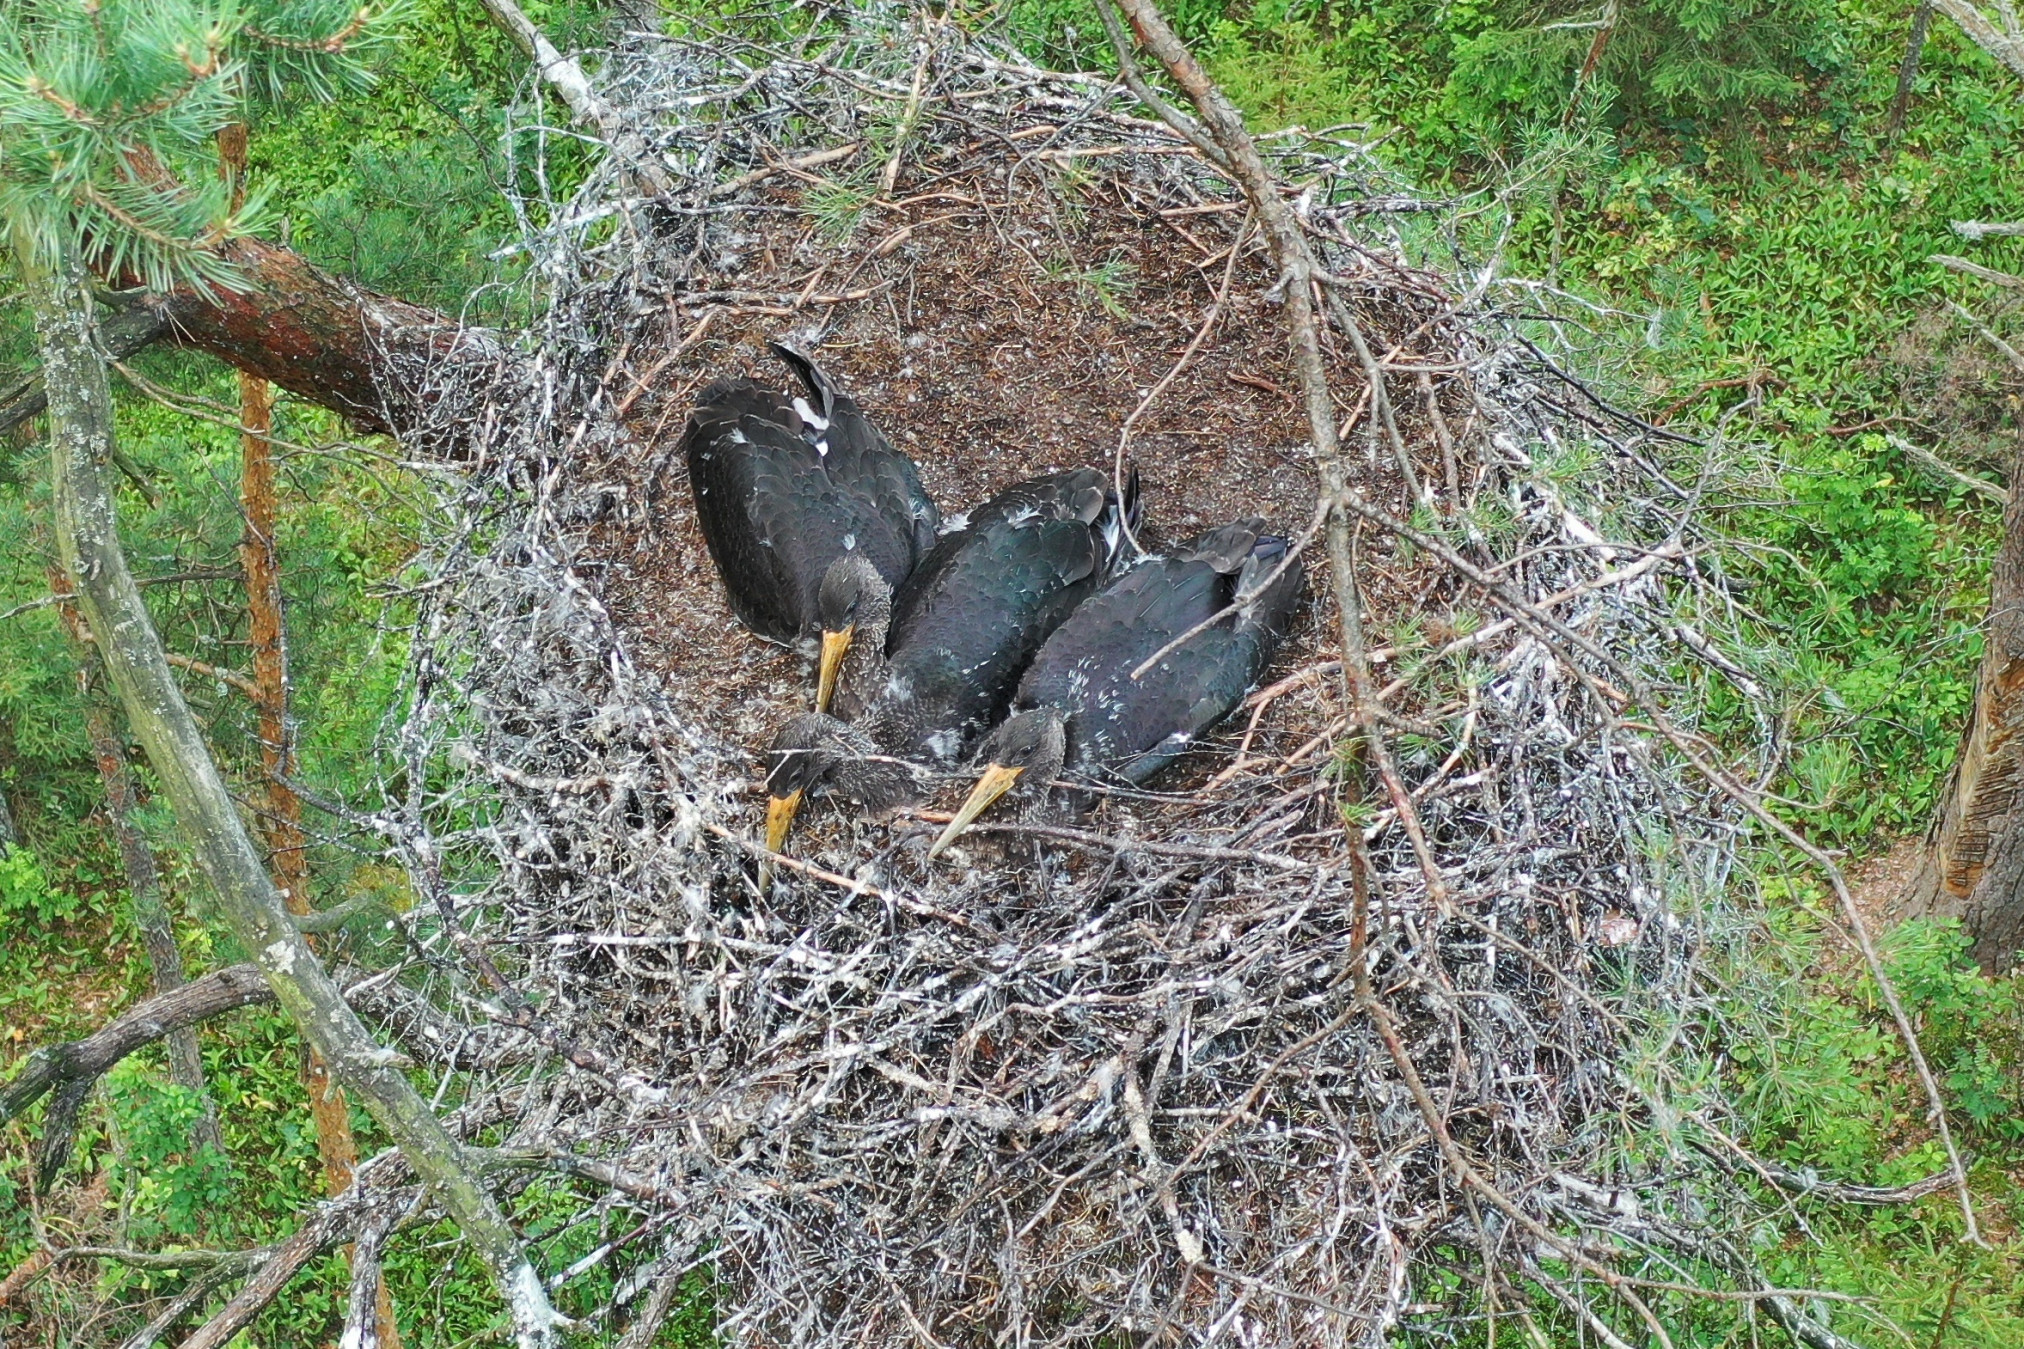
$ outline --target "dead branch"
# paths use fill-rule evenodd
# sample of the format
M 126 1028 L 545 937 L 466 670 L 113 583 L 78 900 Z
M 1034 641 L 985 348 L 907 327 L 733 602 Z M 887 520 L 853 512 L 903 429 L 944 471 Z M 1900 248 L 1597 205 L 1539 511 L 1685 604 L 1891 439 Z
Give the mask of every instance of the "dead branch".
M 174 1032 L 238 1008 L 272 1000 L 272 993 L 253 966 L 241 965 L 218 971 L 142 1001 L 88 1038 L 34 1051 L 0 1092 L 0 1123 L 14 1119 L 48 1093 L 56 1093 L 45 1119 L 38 1169 L 45 1189 L 68 1156 L 78 1110 L 95 1081 L 127 1055 Z

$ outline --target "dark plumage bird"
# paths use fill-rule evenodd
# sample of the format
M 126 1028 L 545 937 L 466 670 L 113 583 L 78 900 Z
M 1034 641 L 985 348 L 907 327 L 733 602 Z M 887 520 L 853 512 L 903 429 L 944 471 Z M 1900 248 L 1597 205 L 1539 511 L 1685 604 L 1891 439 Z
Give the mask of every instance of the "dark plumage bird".
M 836 669 L 854 636 L 848 614 L 825 612 L 820 601 L 825 581 L 838 567 L 862 565 L 889 586 L 899 586 L 934 545 L 940 514 L 921 486 L 914 463 L 891 446 L 850 398 L 807 355 L 775 342 L 771 350 L 797 373 L 805 394 L 776 393 L 743 378 L 720 382 L 705 391 L 689 420 L 682 444 L 701 530 L 740 620 L 761 637 L 786 644 L 821 633 L 825 678 L 818 689 L 818 705 L 826 708 Z
M 809 798 L 824 798 L 864 816 L 877 817 L 921 798 L 925 788 L 921 772 L 902 760 L 881 754 L 864 731 L 822 713 L 806 713 L 790 719 L 780 727 L 768 752 L 766 787 L 769 799 L 766 840 L 768 852 L 779 852 L 798 811 Z
M 1052 632 L 1110 576 L 1139 505 L 1135 471 L 1120 496 L 1097 469 L 1079 469 L 1017 483 L 970 512 L 965 526 L 942 536 L 896 594 L 884 593 L 866 567 L 840 572 L 832 602 L 840 612 L 855 613 L 860 639 L 850 647 L 839 704 L 889 753 L 952 764 L 974 739 L 1004 714 L 1018 679 Z M 871 639 L 884 629 L 883 650 Z
M 823 585 L 823 612 L 846 616 L 857 634 L 846 655 L 837 704 L 855 723 L 815 714 L 794 718 L 777 735 L 768 787 L 768 848 L 777 852 L 797 809 L 808 795 L 838 795 L 873 814 L 919 797 L 921 777 L 907 761 L 954 762 L 975 737 L 1004 714 L 1019 676 L 1061 622 L 1109 577 L 1139 506 L 1135 472 L 1119 496 L 1099 471 L 1082 469 L 1020 482 L 973 510 L 964 526 L 942 537 L 896 597 L 876 570 L 859 562 L 838 569 Z
M 1263 533 L 1263 520 L 1247 519 L 1205 532 L 1167 557 L 1150 559 L 1122 574 L 1080 608 L 1048 639 L 1019 685 L 1015 713 L 984 738 L 976 754 L 986 767 L 971 793 L 929 854 L 939 853 L 1002 795 L 1014 789 L 1031 804 L 1045 803 L 1055 778 L 1140 785 L 1176 759 L 1192 740 L 1231 712 L 1266 669 L 1292 619 L 1304 583 L 1297 561 L 1280 570 L 1290 547 L 1285 539 Z M 1206 627 L 1164 654 L 1160 651 L 1205 623 Z M 1137 680 L 1131 674 L 1151 659 L 1152 663 Z

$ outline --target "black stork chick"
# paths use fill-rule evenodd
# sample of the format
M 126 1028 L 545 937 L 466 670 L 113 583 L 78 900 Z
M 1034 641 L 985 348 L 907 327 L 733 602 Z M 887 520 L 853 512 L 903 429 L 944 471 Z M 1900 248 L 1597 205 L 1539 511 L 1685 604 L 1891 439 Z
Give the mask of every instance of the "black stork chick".
M 984 738 L 976 752 L 985 769 L 954 818 L 929 850 L 931 857 L 943 851 L 1001 796 L 1014 791 L 1030 808 L 1051 806 L 1050 785 L 1065 774 L 1068 781 L 1141 785 L 1175 760 L 1191 741 L 1235 709 L 1269 664 L 1293 617 L 1304 587 L 1297 560 L 1280 570 L 1290 548 L 1286 539 L 1263 533 L 1264 522 L 1254 517 L 1205 532 L 1167 557 L 1151 559 L 1122 574 L 1075 612 L 1048 640 L 1019 685 L 1015 713 Z M 1210 625 L 1163 655 L 1161 650 L 1204 623 Z M 1070 810 L 1082 805 L 1085 793 L 1068 793 Z M 1157 655 L 1158 659 L 1135 681 L 1131 674 Z
M 897 755 L 949 765 L 1008 708 L 1017 680 L 1053 632 L 1111 576 L 1140 505 L 1136 470 L 1119 495 L 1097 469 L 1077 469 L 1019 482 L 972 510 L 964 526 L 944 535 L 888 603 L 865 568 L 840 577 L 836 602 L 845 612 L 854 604 L 862 640 L 853 644 L 844 705 L 882 748 Z M 882 657 L 871 639 L 884 612 L 891 614 Z
M 860 564 L 890 587 L 901 584 L 935 543 L 940 514 L 922 487 L 914 463 L 891 446 L 853 401 L 805 354 L 776 341 L 768 345 L 798 376 L 806 392 L 797 396 L 765 389 L 744 378 L 720 382 L 703 392 L 681 442 L 701 530 L 739 620 L 760 637 L 787 645 L 821 634 L 817 708 L 826 710 L 840 664 L 854 637 L 850 615 L 826 611 L 821 601 L 824 584 L 837 569 Z
M 766 845 L 768 854 L 780 853 L 795 817 L 809 799 L 823 800 L 864 817 L 877 818 L 925 796 L 922 774 L 906 761 L 879 754 L 870 737 L 861 729 L 822 713 L 803 713 L 782 724 L 768 751 Z M 762 890 L 771 872 L 770 860 L 761 867 Z
M 896 597 L 871 567 L 840 568 L 823 586 L 824 612 L 850 616 L 857 634 L 850 646 L 835 703 L 853 724 L 814 714 L 794 718 L 776 736 L 775 753 L 800 751 L 769 784 L 768 849 L 777 853 L 804 795 L 830 794 L 855 802 L 872 815 L 923 795 L 928 768 L 914 763 L 951 764 L 1009 705 L 1015 682 L 1054 629 L 1111 575 L 1140 504 L 1135 470 L 1120 497 L 1097 470 L 1081 469 L 1020 482 L 973 510 L 964 526 L 943 536 Z M 900 773 L 911 797 L 894 800 Z

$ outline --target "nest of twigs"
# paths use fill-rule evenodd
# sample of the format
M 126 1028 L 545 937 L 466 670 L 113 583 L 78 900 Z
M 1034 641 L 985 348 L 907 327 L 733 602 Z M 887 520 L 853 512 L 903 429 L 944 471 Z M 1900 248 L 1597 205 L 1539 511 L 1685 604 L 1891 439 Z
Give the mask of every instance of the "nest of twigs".
M 1289 373 L 1275 277 L 1240 195 L 1111 82 L 1045 72 L 992 43 L 898 12 L 773 48 L 725 34 L 645 39 L 608 57 L 603 86 L 675 193 L 645 202 L 637 163 L 615 153 L 526 240 L 545 309 L 522 363 L 489 380 L 442 375 L 435 432 L 470 470 L 445 480 L 422 570 L 412 679 L 394 731 L 403 761 L 380 819 L 422 890 L 411 979 L 474 1011 L 509 999 L 545 1052 L 459 1062 L 514 1121 L 499 1142 L 613 1181 L 586 1221 L 624 1207 L 620 1321 L 695 1266 L 712 1271 L 726 1334 L 752 1344 L 1035 1344 L 1223 1339 L 1268 1346 L 1382 1344 L 1400 1323 L 1448 1321 L 1528 1280 L 1597 1326 L 1640 1314 L 1635 1284 L 1589 1277 L 1636 1270 L 1660 1245 L 1709 1257 L 1676 1199 L 1687 1182 L 1628 1161 L 1638 1090 L 1621 1065 L 1655 1022 L 1687 1023 L 1711 991 L 1698 970 L 1738 832 L 1714 793 L 1683 778 L 1669 749 L 1624 725 L 1622 670 L 1666 685 L 1683 647 L 1684 521 L 1645 426 L 1602 403 L 1536 344 L 1552 325 L 1506 311 L 1493 271 L 1460 268 L 1447 220 L 1344 137 L 1280 136 L 1264 146 L 1384 369 L 1400 462 L 1355 355 L 1328 335 L 1360 517 L 1354 539 L 1380 701 L 1347 705 L 1338 615 L 1316 539 L 1315 468 Z M 1269 685 L 1161 791 L 1111 799 L 1075 830 L 1001 830 L 959 867 L 923 861 L 927 823 L 812 829 L 769 895 L 754 886 L 754 747 L 806 694 L 806 665 L 734 629 L 696 538 L 681 469 L 663 472 L 692 390 L 723 371 L 757 367 L 756 337 L 786 331 L 812 341 L 952 509 L 1034 469 L 1130 457 L 1146 472 L 1151 513 L 1174 533 L 1256 511 L 1307 542 L 1318 600 Z M 439 942 L 446 913 L 505 981 L 488 986 Z

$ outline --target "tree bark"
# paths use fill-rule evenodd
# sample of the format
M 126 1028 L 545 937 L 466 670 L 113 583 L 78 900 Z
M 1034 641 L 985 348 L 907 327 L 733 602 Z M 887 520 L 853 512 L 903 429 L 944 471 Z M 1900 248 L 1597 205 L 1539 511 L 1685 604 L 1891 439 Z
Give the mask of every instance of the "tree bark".
M 219 250 L 237 268 L 244 289 L 238 292 L 181 290 L 164 295 L 124 291 L 102 330 L 101 347 L 122 360 L 160 339 L 208 353 L 234 367 L 343 415 L 360 431 L 404 435 L 429 405 L 425 376 L 446 364 L 474 361 L 497 369 L 514 358 L 490 330 L 466 327 L 450 316 L 366 289 L 322 271 L 292 249 L 244 237 Z M 48 398 L 39 372 L 0 387 L 0 436 L 45 411 Z
M 270 439 L 273 403 L 270 383 L 254 374 L 239 372 L 244 532 L 240 548 L 248 602 L 253 697 L 258 725 L 265 804 L 259 827 L 268 851 L 269 871 L 291 917 L 309 915 L 307 852 L 299 799 L 288 783 L 295 773 L 277 533 L 279 512 Z M 301 1075 L 311 1110 L 328 1195 L 340 1194 L 350 1184 L 358 1159 L 346 1098 L 315 1049 L 306 1047 Z M 221 168 L 231 186 L 234 209 L 243 203 L 249 128 L 236 122 L 218 132 Z
M 1900 66 L 1886 131 L 1886 142 L 1894 142 L 1902 130 L 1908 111 L 1934 9 L 1933 0 L 1921 0 L 1914 14 L 1905 53 Z
M 112 405 L 104 367 L 94 344 L 90 293 L 73 258 L 50 269 L 23 237 L 16 239 L 17 270 L 33 311 L 48 386 L 52 475 L 59 550 L 134 730 L 146 751 L 234 932 L 302 1032 L 393 1138 L 490 1268 L 511 1311 L 520 1345 L 551 1345 L 559 1319 L 520 1244 L 458 1144 L 355 1016 L 287 914 L 177 686 L 122 551 L 105 471 L 112 444 Z
M 210 353 L 239 369 L 341 413 L 362 431 L 400 434 L 409 428 L 425 399 L 419 376 L 438 364 L 470 358 L 497 361 L 500 345 L 486 331 L 464 328 L 451 318 L 330 276 L 293 250 L 244 237 L 222 248 L 222 255 L 237 266 L 245 290 L 204 294 L 186 289 L 154 301 L 177 343 Z
M 93 667 L 99 663 L 74 601 L 62 601 L 58 610 L 79 656 L 78 684 L 87 735 L 103 787 L 109 821 L 127 880 L 131 916 L 150 961 L 153 991 L 158 995 L 168 994 L 186 984 L 186 975 L 160 885 L 159 872 L 151 846 L 132 818 L 135 796 L 132 773 L 114 723 L 95 686 Z M 197 1094 L 203 1113 L 192 1141 L 225 1152 L 215 1103 L 204 1077 L 200 1048 L 194 1031 L 185 1025 L 167 1035 L 167 1056 L 171 1082 Z M 75 584 L 57 568 L 50 569 L 52 594 L 73 593 Z
M 1936 7 L 1948 14 L 1978 46 L 2020 78 L 2024 78 L 2024 29 L 2020 29 L 2015 12 L 2007 6 L 1999 6 L 1998 15 L 2001 25 L 1982 12 L 1975 0 L 1934 0 Z
M 1992 566 L 1990 601 L 1974 706 L 1946 790 L 1944 804 L 1928 832 L 1924 856 L 1906 895 L 1909 912 L 1960 918 L 1971 940 L 1971 955 L 1992 974 L 2007 969 L 2024 946 L 2024 453 L 2013 460 L 2002 542 Z
M 87 1038 L 36 1050 L 11 1081 L 0 1087 L 0 1125 L 17 1117 L 44 1095 L 79 1080 L 90 1084 L 131 1053 L 155 1041 L 237 1008 L 272 1001 L 273 995 L 256 966 L 243 964 L 222 969 L 136 1004 Z

